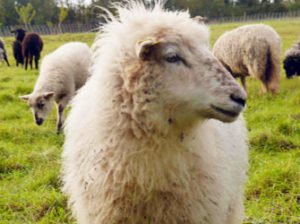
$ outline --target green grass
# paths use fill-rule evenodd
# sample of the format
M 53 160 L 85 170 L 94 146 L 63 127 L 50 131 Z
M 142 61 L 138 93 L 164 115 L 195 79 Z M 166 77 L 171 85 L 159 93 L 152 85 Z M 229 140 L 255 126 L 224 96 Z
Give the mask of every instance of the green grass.
M 55 127 L 56 115 L 54 109 L 43 125 L 39 127 L 34 124 L 32 115 L 25 102 L 21 101 L 17 96 L 30 93 L 39 72 L 35 70 L 25 72 L 23 68 L 16 68 L 12 57 L 11 46 L 13 38 L 5 38 L 9 52 L 9 60 L 12 66 L 8 68 L 5 64 L 0 64 L 0 218 L 0 224 L 49 223 L 75 223 L 70 216 L 70 212 L 67 208 L 66 199 L 60 192 L 59 172 L 60 168 L 60 158 L 63 142 L 63 135 L 56 135 Z M 245 223 L 261 224 L 276 223 L 300 223 L 300 110 L 300 77 L 289 80 L 285 79 L 283 69 L 281 75 L 281 87 L 278 95 L 262 94 L 259 81 L 247 80 L 249 96 L 245 117 L 247 121 L 249 130 L 249 140 L 251 149 L 249 153 L 250 159 L 249 179 L 246 185 L 245 197 L 246 217 Z M 288 48 L 298 39 L 300 20 L 286 21 L 264 22 L 275 28 L 283 39 L 283 52 Z M 44 49 L 41 55 L 45 55 L 64 43 L 76 40 L 86 42 L 90 45 L 95 37 L 94 33 L 87 34 L 68 34 L 53 36 L 44 36 Z M 242 24 L 236 24 L 211 25 L 211 44 L 224 32 Z

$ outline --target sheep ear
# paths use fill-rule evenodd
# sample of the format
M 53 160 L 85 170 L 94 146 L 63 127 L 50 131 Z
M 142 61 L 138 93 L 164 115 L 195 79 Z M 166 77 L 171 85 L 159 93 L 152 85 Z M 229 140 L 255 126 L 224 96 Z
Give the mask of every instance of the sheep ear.
M 151 38 L 147 38 L 143 40 L 137 42 L 136 47 L 136 51 L 137 57 L 144 61 L 149 60 L 155 45 L 159 44 L 162 41 L 155 41 L 155 40 Z
M 205 17 L 200 16 L 196 16 L 192 19 L 195 21 L 199 23 L 203 23 L 207 22 L 207 18 Z
M 29 95 L 19 96 L 19 98 L 24 100 L 28 101 L 31 96 L 30 93 Z
M 49 99 L 53 97 L 54 96 L 54 92 L 47 92 L 43 94 L 43 97 L 48 100 Z

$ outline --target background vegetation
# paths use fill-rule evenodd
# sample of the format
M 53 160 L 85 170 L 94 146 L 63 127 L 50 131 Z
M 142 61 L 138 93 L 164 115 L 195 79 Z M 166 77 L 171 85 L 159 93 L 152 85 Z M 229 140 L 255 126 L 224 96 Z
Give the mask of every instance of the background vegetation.
M 61 23 L 62 7 L 68 12 L 65 18 L 65 23 L 75 23 L 82 24 L 99 22 L 99 15 L 101 15 L 101 11 L 97 6 L 108 7 L 111 2 L 119 2 L 123 0 L 0 0 L 0 25 L 6 26 L 11 25 L 25 24 L 29 22 L 24 20 L 24 15 L 20 17 L 16 10 L 23 7 L 27 7 L 28 4 L 31 4 L 34 15 L 30 23 L 35 25 L 48 24 L 48 25 Z M 190 13 L 194 16 L 198 15 L 205 16 L 211 19 L 219 17 L 232 16 L 242 16 L 260 13 L 283 12 L 290 12 L 300 10 L 300 0 L 163 0 L 168 8 L 175 9 L 189 9 Z M 150 2 L 155 0 L 143 0 L 146 2 Z M 30 17 L 31 14 L 27 16 Z
M 64 136 L 56 134 L 55 128 L 56 116 L 54 109 L 43 126 L 36 126 L 26 103 L 20 100 L 18 96 L 30 93 L 33 87 L 38 74 L 37 70 L 30 70 L 26 72 L 23 68 L 16 68 L 12 56 L 12 38 L 5 38 L 9 54 L 9 60 L 12 66 L 8 67 L 4 64 L 0 64 L 0 214 L 0 224 L 49 223 L 75 223 L 70 216 L 70 212 L 67 208 L 66 199 L 60 192 L 61 185 L 59 180 L 60 158 Z M 283 69 L 281 75 L 281 88 L 278 95 L 262 94 L 259 81 L 248 80 L 249 94 L 247 108 L 244 114 L 248 124 L 250 143 L 250 162 L 249 179 L 246 185 L 245 202 L 247 218 L 244 223 L 253 224 L 272 224 L 277 223 L 300 224 L 300 97 L 300 76 L 290 80 L 286 80 Z M 264 22 L 275 28 L 282 38 L 283 44 L 283 52 L 293 44 L 299 37 L 300 20 L 290 21 Z M 42 54 L 43 56 L 52 51 L 62 44 L 74 40 L 84 41 L 90 45 L 95 37 L 95 33 L 85 34 L 66 34 L 54 36 L 42 36 L 45 44 Z M 223 32 L 244 24 L 225 24 L 211 26 L 211 45 Z

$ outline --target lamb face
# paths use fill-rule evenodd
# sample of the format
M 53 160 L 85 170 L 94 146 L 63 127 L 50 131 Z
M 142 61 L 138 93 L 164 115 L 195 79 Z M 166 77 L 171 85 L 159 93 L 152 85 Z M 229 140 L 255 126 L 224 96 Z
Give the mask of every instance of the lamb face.
M 44 92 L 46 93 L 38 94 L 32 94 L 19 97 L 24 100 L 28 101 L 28 104 L 33 114 L 34 118 L 35 121 L 37 125 L 42 125 L 47 115 L 51 112 L 54 99 L 54 93 L 52 92 Z
M 152 75 L 155 80 L 150 84 L 155 86 L 158 97 L 162 108 L 169 113 L 173 113 L 177 120 L 185 121 L 189 119 L 210 118 L 218 119 L 224 122 L 233 122 L 244 108 L 246 99 L 246 93 L 229 73 L 213 55 L 209 50 L 208 43 L 200 44 L 196 41 L 183 37 L 174 37 L 156 38 L 148 38 L 137 43 L 136 50 L 138 56 L 143 62 L 144 70 L 148 70 L 146 74 L 152 74 L 159 73 L 157 76 Z M 171 40 L 176 38 L 176 42 Z M 183 43 L 190 43 L 189 45 Z

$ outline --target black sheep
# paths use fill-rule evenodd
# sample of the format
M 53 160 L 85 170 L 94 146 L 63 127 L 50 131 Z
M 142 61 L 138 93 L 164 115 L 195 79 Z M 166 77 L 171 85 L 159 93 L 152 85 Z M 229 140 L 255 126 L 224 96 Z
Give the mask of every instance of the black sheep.
M 16 40 L 22 42 L 25 36 L 26 31 L 24 29 L 20 28 L 17 29 L 10 32 L 15 34 L 15 36 Z
M 0 38 L 0 59 L 2 62 L 4 59 L 9 67 L 9 61 L 8 63 L 7 55 L 4 42 L 2 38 Z
M 31 33 L 27 33 L 22 43 L 22 48 L 23 56 L 25 59 L 25 70 L 27 70 L 28 63 L 28 59 L 29 61 L 31 69 L 32 69 L 32 65 L 33 57 L 35 57 L 35 68 L 38 69 L 38 61 L 40 58 L 40 52 L 42 51 L 43 47 L 43 42 L 39 34 L 33 32 Z
M 13 51 L 14 57 L 16 60 L 16 64 L 18 68 L 19 63 L 24 64 L 24 59 L 22 49 L 22 42 L 25 36 L 26 31 L 24 29 L 20 28 L 13 30 L 10 32 L 15 34 L 15 39 L 16 39 L 13 43 Z
M 300 74 L 300 40 L 288 50 L 286 52 L 284 57 L 285 57 L 284 61 L 283 61 L 285 72 L 286 70 L 286 77 L 289 78 L 290 78 L 296 74 L 299 76 Z
M 17 68 L 20 62 L 23 66 L 24 62 L 24 59 L 22 51 L 22 45 L 20 41 L 16 40 L 13 43 L 13 51 L 14 57 L 16 60 L 16 64 Z

